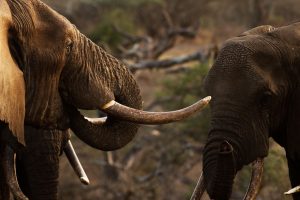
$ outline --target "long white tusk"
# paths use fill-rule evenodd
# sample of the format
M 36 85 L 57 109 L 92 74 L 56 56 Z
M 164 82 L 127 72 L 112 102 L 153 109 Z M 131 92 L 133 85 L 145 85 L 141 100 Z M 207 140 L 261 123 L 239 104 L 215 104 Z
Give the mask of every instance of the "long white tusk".
M 82 184 L 83 183 L 85 185 L 89 185 L 90 183 L 89 179 L 86 174 L 76 154 L 72 144 L 70 140 L 67 143 L 66 148 L 65 146 L 64 151 L 69 161 L 75 172 L 79 178 Z
M 191 196 L 190 200 L 200 200 L 205 191 L 204 181 L 203 174 L 204 173 L 202 173 L 193 192 L 192 197 Z
M 148 125 L 164 124 L 173 122 L 180 121 L 200 111 L 208 104 L 211 99 L 210 95 L 200 100 L 192 105 L 182 109 L 174 111 L 164 112 L 150 112 L 134 109 L 121 104 L 114 101 L 111 101 L 103 106 L 102 106 L 101 110 L 106 113 L 110 115 L 128 122 L 136 123 L 141 124 L 150 124 Z
M 300 186 L 296 186 L 298 187 L 293 188 L 283 194 L 287 195 L 290 195 L 300 192 Z
M 257 195 L 258 194 L 261 182 L 263 173 L 263 159 L 261 158 L 259 158 L 253 162 L 252 165 L 252 174 L 250 183 L 248 189 L 244 198 L 244 200 L 255 200 Z

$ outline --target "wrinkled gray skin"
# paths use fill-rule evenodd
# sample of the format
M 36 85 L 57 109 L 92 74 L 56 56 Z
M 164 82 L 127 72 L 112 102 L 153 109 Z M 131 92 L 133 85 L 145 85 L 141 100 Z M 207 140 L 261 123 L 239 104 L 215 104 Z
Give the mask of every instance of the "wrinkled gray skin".
M 289 173 L 292 186 L 300 185 L 300 73 L 300 22 L 290 25 L 274 29 L 270 26 L 262 26 L 246 32 L 225 42 L 217 58 L 206 79 L 205 86 L 207 93 L 212 96 L 211 107 L 211 126 L 204 152 L 203 163 L 204 181 L 210 197 L 215 200 L 229 200 L 232 190 L 233 179 L 239 169 L 258 158 L 267 157 L 269 145 L 269 137 L 271 137 L 285 149 L 288 161 Z M 231 156 L 223 156 L 220 147 L 221 143 L 227 141 L 234 147 Z M 299 200 L 300 196 L 295 194 L 294 199 Z
M 11 134 L 7 134 L 7 128 L 5 124 L 0 124 L 1 132 L 0 148 L 7 144 L 13 147 L 17 153 L 17 169 L 19 182 L 24 193 L 31 199 L 56 200 L 57 196 L 59 157 L 69 137 L 67 130 L 71 128 L 77 136 L 89 145 L 100 150 L 114 150 L 122 147 L 132 140 L 138 130 L 138 125 L 117 120 L 109 116 L 106 123 L 102 125 L 94 125 L 86 121 L 76 109 L 97 109 L 114 99 L 124 105 L 141 110 L 142 102 L 138 86 L 127 68 L 116 59 L 96 45 L 83 35 L 66 19 L 38 0 L 7 0 L 13 19 L 13 23 L 9 30 L 10 48 L 13 57 L 24 74 L 26 93 L 25 137 L 26 147 L 20 147 Z M 0 199 L 7 200 L 9 195 L 3 176 L 4 176 L 2 167 L 0 173 Z M 0 164 L 3 153 L 3 149 L 0 149 Z

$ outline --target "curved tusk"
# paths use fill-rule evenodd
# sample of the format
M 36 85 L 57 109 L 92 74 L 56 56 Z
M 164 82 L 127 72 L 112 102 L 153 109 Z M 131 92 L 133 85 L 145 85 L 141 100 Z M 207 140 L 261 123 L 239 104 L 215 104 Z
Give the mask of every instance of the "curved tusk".
M 204 181 L 203 174 L 204 173 L 202 173 L 193 192 L 192 197 L 191 196 L 190 200 L 200 200 L 205 191 Z
M 290 195 L 300 192 L 300 186 L 296 186 L 298 187 L 293 188 L 283 194 L 287 195 Z
M 6 181 L 9 187 L 11 192 L 16 200 L 28 200 L 28 198 L 24 195 L 19 186 L 16 175 L 16 174 L 15 155 L 14 150 L 10 147 L 6 145 L 5 149 L 4 158 L 4 169 L 7 174 L 6 179 Z
M 208 104 L 211 99 L 210 95 L 209 97 L 204 98 L 192 105 L 188 107 L 179 110 L 167 112 L 148 112 L 127 107 L 114 101 L 112 101 L 102 107 L 101 110 L 106 113 L 123 120 L 126 121 L 141 124 L 147 124 L 151 125 L 160 124 L 164 124 L 179 121 L 184 119 L 192 115 L 201 110 Z
M 74 149 L 72 144 L 70 140 L 67 143 L 66 148 L 65 146 L 64 151 L 69 161 L 75 172 L 79 178 L 82 184 L 83 183 L 85 185 L 89 185 L 90 183 L 90 182 L 79 160 Z
M 259 158 L 253 162 L 252 165 L 252 174 L 250 183 L 246 194 L 244 198 L 244 200 L 255 200 L 257 195 L 258 194 L 261 182 L 263 173 L 263 159 L 261 158 Z

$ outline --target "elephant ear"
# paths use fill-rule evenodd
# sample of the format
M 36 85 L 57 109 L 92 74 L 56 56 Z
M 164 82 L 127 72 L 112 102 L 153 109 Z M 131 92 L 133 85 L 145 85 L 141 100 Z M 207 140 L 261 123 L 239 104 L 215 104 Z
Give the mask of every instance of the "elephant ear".
M 9 47 L 9 30 L 12 24 L 12 15 L 9 7 L 6 0 L 0 0 L 0 120 L 8 124 L 9 128 L 13 134 L 19 142 L 25 145 L 24 136 L 24 129 L 25 107 L 25 85 L 22 71 L 21 71 L 11 55 Z
M 284 138 L 283 143 L 282 145 L 285 147 L 286 153 L 288 157 L 293 159 L 295 160 L 299 159 L 299 155 L 300 149 L 300 139 L 299 135 L 300 125 L 300 103 L 299 105 L 300 99 L 300 86 L 297 86 L 297 88 L 295 88 L 293 92 L 294 92 L 293 96 L 291 98 L 288 110 L 289 110 L 288 116 L 287 119 L 286 138 Z

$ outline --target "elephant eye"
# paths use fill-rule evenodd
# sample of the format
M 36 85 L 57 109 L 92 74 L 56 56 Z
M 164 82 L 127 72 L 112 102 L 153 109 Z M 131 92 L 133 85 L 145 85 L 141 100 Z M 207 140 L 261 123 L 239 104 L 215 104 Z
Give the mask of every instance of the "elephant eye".
M 268 91 L 264 92 L 260 99 L 260 104 L 262 108 L 268 107 L 267 106 L 271 103 L 270 102 L 272 99 L 272 92 Z
M 68 40 L 66 43 L 66 53 L 69 54 L 71 53 L 72 47 L 73 44 L 71 40 Z
M 72 45 L 70 44 L 71 45 L 67 45 L 66 49 L 66 53 L 69 54 L 71 53 Z

